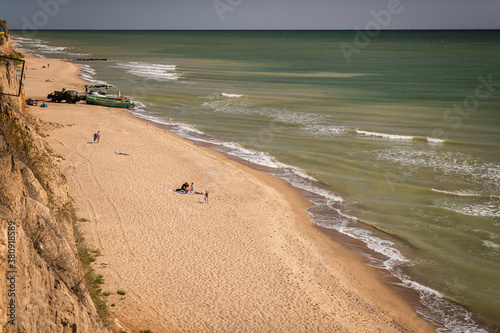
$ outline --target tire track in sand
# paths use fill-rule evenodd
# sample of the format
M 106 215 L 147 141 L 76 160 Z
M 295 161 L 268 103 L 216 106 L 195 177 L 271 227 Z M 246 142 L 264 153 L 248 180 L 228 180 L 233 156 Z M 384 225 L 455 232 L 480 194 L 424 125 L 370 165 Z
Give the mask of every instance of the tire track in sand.
M 100 194 L 103 188 L 99 180 L 95 175 L 95 167 L 93 162 L 85 156 L 69 148 L 62 142 L 58 140 L 53 140 L 57 145 L 65 151 L 64 155 L 68 158 L 71 163 L 71 167 L 76 170 L 78 164 L 79 172 L 74 172 L 72 177 L 70 178 L 78 189 L 80 196 L 79 202 L 83 200 L 86 205 L 89 216 L 90 224 L 95 227 L 90 228 L 94 244 L 102 251 L 104 248 L 102 242 L 101 236 L 98 231 L 97 227 L 98 221 L 97 223 L 98 215 L 95 206 L 86 198 L 88 183 L 85 187 L 83 181 L 80 177 L 84 173 L 84 179 L 90 179 L 94 187 L 98 188 Z
M 86 170 L 82 170 L 85 174 L 84 179 L 91 179 L 97 190 L 94 190 L 95 193 L 100 193 L 101 195 L 106 192 L 104 187 L 96 175 L 96 167 L 93 161 L 85 156 L 67 147 L 65 144 L 58 140 L 53 140 L 67 152 L 79 158 L 84 161 L 81 165 L 86 167 Z M 123 239 L 129 252 L 132 256 L 136 257 L 135 253 L 132 249 L 123 226 L 123 219 L 119 211 L 113 201 L 109 197 L 108 195 L 103 195 L 103 199 L 107 202 L 112 209 L 113 212 L 111 220 L 119 221 L 113 224 L 118 225 L 122 238 Z M 95 227 L 97 224 L 98 214 L 94 205 L 88 199 L 84 199 L 90 208 L 92 217 L 90 221 Z M 94 240 L 96 239 L 100 249 L 104 249 L 102 242 L 101 236 L 99 233 L 98 228 L 91 228 Z M 81 173 L 75 173 L 75 177 L 73 177 L 78 183 L 79 190 L 86 194 L 82 181 L 77 175 Z M 70 160 L 76 169 L 76 160 L 70 158 Z
M 104 212 L 100 212 L 88 197 L 89 193 L 99 193 L 106 204 L 104 206 L 111 207 L 111 215 L 108 220 L 108 222 L 116 221 L 109 227 L 116 227 L 117 225 L 122 236 L 120 238 L 125 241 L 126 247 L 131 255 L 136 257 L 135 253 L 132 249 L 128 240 L 127 235 L 123 227 L 123 219 L 116 206 L 106 193 L 105 188 L 100 181 L 96 174 L 97 169 L 95 163 L 89 158 L 73 150 L 59 140 L 54 140 L 61 150 L 63 155 L 69 160 L 71 168 L 75 171 L 78 167 L 78 172 L 73 172 L 71 177 L 69 177 L 77 190 L 79 194 L 78 202 L 85 207 L 90 223 L 90 231 L 93 243 L 99 250 L 103 251 L 105 247 L 103 243 L 102 236 L 99 230 L 98 221 Z M 116 268 L 110 265 L 107 270 L 114 281 L 123 281 L 125 280 Z M 149 309 L 154 311 L 159 317 L 159 313 L 154 309 Z M 140 297 L 136 297 L 140 302 Z M 91 180 L 89 185 L 88 179 Z

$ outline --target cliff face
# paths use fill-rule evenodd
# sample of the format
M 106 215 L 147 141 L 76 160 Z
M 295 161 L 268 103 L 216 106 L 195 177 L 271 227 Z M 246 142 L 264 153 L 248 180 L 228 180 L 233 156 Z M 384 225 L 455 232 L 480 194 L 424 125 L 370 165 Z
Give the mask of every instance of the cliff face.
M 100 320 L 85 285 L 83 269 L 76 255 L 77 251 L 73 231 L 73 222 L 74 218 L 65 178 L 60 172 L 53 158 L 23 112 L 22 97 L 0 95 L 0 276 L 7 276 L 0 284 L 0 328 L 2 332 L 109 332 Z M 0 91 L 16 91 L 18 85 L 14 62 L 0 60 Z M 0 35 L 0 55 L 7 55 L 12 53 L 11 45 L 7 35 Z

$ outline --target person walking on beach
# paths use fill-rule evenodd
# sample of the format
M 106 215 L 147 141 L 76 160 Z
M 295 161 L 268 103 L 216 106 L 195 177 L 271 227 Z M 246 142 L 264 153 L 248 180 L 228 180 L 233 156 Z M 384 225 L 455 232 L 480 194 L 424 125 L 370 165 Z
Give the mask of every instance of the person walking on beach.
M 94 140 L 94 144 L 97 140 L 98 136 L 97 132 L 95 133 L 94 134 L 94 138 L 93 136 Z
M 194 194 L 194 185 L 192 182 L 190 188 L 190 193 L 193 194 Z
M 97 143 L 99 143 L 102 136 L 101 132 L 99 130 L 97 133 Z
M 205 195 L 204 199 L 205 203 L 208 203 L 208 193 L 209 195 L 208 190 L 205 191 Z

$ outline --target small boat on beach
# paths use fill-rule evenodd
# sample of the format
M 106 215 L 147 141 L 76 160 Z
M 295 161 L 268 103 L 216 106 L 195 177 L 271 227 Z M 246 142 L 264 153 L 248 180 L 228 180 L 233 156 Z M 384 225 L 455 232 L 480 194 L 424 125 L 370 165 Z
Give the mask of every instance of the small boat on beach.
M 107 95 L 99 94 L 94 92 L 86 95 L 85 98 L 88 104 L 98 105 L 103 106 L 111 107 L 126 108 L 130 108 L 132 102 L 127 98 L 123 96 L 122 97 L 118 96 Z

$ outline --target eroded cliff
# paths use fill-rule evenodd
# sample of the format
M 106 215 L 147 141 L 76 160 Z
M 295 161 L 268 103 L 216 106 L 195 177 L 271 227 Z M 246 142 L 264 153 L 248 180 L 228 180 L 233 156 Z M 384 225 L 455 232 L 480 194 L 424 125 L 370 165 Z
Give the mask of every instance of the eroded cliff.
M 83 268 L 77 256 L 73 226 L 75 219 L 65 178 L 58 168 L 54 159 L 23 111 L 22 97 L 6 95 L 1 93 L 16 91 L 18 82 L 14 61 L 0 59 L 0 274 L 4 279 L 0 286 L 0 324 L 4 331 L 11 332 L 110 332 L 100 319 L 85 284 Z M 13 52 L 7 33 L 0 36 L 0 55 L 9 55 Z

